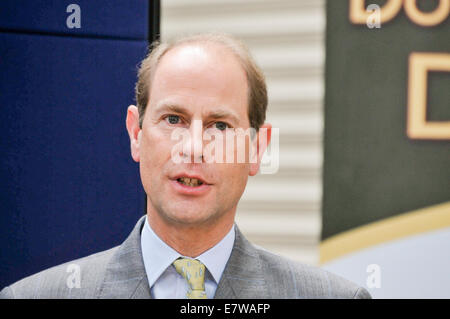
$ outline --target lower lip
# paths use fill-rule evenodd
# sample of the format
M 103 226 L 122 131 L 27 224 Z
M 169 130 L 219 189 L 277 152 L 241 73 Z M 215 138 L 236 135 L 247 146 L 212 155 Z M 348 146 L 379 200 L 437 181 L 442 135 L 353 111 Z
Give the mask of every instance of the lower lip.
M 171 180 L 171 183 L 176 191 L 179 193 L 186 195 L 202 195 L 209 191 L 211 185 L 207 184 L 203 184 L 199 186 L 188 186 L 181 183 L 176 180 Z

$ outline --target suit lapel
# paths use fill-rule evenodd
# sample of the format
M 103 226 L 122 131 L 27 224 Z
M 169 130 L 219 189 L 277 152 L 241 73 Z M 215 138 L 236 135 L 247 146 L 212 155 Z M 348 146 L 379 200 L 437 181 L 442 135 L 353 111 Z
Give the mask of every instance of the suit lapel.
M 236 225 L 236 236 L 232 252 L 224 271 L 221 279 L 216 290 L 215 299 L 227 299 L 236 298 L 240 299 L 261 298 L 269 298 L 269 295 L 260 259 L 257 251 L 245 238 Z
M 131 298 L 146 299 L 151 298 L 149 286 L 142 257 L 140 238 L 141 230 L 145 219 L 145 215 L 137 223 L 135 227 L 127 239 L 118 248 L 109 262 L 106 270 L 105 277 L 100 287 L 98 298 L 113 299 L 113 298 L 126 299 Z
M 137 223 L 135 227 L 127 239 L 118 248 L 109 262 L 106 270 L 105 277 L 99 289 L 98 298 L 113 299 L 117 298 L 122 299 L 147 299 L 151 298 L 150 289 L 142 257 L 140 238 L 141 230 L 145 220 L 145 215 Z M 229 299 L 236 298 L 240 299 L 263 298 L 269 298 L 269 295 L 262 265 L 257 251 L 245 238 L 236 225 L 236 234 L 233 249 L 217 288 L 214 299 Z

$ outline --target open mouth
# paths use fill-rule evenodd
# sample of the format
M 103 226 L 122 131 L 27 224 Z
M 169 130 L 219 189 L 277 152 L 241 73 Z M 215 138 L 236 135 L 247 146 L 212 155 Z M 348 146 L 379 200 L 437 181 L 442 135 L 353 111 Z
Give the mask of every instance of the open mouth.
M 184 185 L 192 187 L 196 187 L 200 186 L 204 184 L 201 180 L 194 178 L 193 178 L 182 177 L 177 179 L 178 182 Z

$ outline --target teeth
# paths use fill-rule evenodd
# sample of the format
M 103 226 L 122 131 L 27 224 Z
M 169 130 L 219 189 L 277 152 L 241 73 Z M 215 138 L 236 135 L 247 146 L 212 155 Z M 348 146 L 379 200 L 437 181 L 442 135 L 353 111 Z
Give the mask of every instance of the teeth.
M 193 187 L 195 187 L 203 184 L 202 182 L 195 178 L 179 178 L 178 181 L 185 185 Z

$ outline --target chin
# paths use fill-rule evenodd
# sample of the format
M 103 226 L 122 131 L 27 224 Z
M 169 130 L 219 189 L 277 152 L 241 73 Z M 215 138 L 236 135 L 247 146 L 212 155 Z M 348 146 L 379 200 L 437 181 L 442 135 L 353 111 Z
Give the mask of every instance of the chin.
M 216 219 L 218 212 L 214 211 L 204 211 L 205 206 L 201 205 L 191 205 L 187 204 L 182 207 L 178 207 L 168 210 L 165 214 L 168 220 L 173 223 L 187 226 L 192 225 L 192 226 L 206 223 L 207 222 Z

